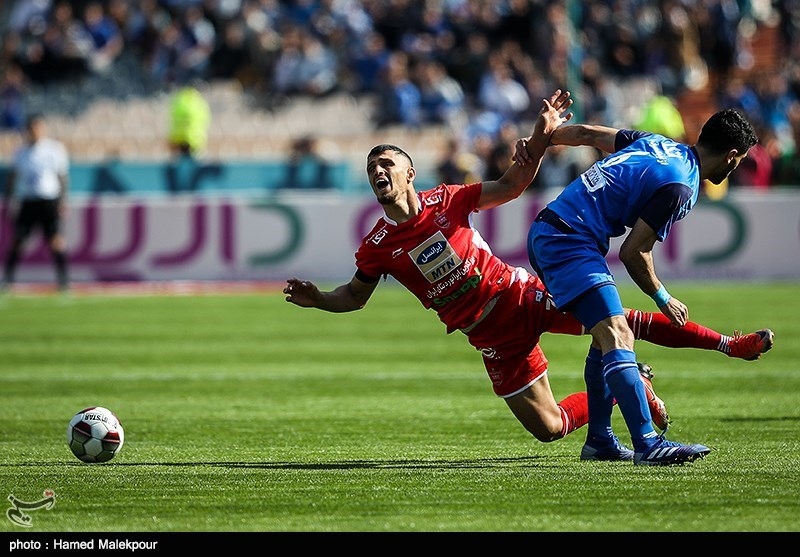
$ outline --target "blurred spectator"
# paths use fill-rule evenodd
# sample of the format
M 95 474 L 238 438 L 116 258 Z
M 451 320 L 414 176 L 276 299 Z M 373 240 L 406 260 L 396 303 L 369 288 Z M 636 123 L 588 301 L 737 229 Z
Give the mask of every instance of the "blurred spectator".
M 106 12 L 109 18 L 117 28 L 123 40 L 123 50 L 127 45 L 128 39 L 133 37 L 132 30 L 144 20 L 139 6 L 135 7 L 130 0 L 108 0 L 106 6 Z
M 479 181 L 487 179 L 488 167 L 489 161 L 491 161 L 499 132 L 495 135 L 491 135 L 483 133 L 479 133 L 473 136 L 467 138 L 468 152 L 475 156 L 474 163 L 470 168 L 472 174 L 476 179 L 472 181 Z
M 443 64 L 437 60 L 427 59 L 419 62 L 415 68 L 416 82 L 420 92 L 420 106 L 422 123 L 441 124 L 447 124 L 453 127 L 462 126 L 466 123 L 465 106 L 465 98 L 463 90 L 458 82 L 448 75 Z
M 520 45 L 513 41 L 504 39 L 499 42 L 491 57 L 491 63 L 497 62 L 507 66 L 512 82 L 517 83 L 522 87 L 528 100 L 526 107 L 514 113 L 514 117 L 509 117 L 501 111 L 495 111 L 501 115 L 503 120 L 516 122 L 528 120 L 535 121 L 540 107 L 539 103 L 531 103 L 530 99 L 537 98 L 541 99 L 547 98 L 556 87 L 553 83 L 549 81 L 530 55 L 522 50 Z M 567 79 L 565 73 L 558 78 L 559 87 L 566 87 Z M 503 83 L 503 88 L 507 87 Z
M 70 0 L 59 0 L 53 7 L 42 33 L 40 42 L 31 44 L 26 51 L 28 65 L 26 69 L 33 81 L 44 83 L 62 80 L 76 80 L 85 76 L 89 70 L 89 57 L 94 47 L 91 37 L 81 21 L 76 18 Z
M 756 126 L 759 142 L 751 148 L 746 158 L 742 160 L 736 172 L 729 177 L 729 187 L 743 187 L 762 190 L 772 187 L 773 167 L 773 160 L 770 154 L 768 145 L 775 140 L 774 133 L 767 128 Z
M 487 64 L 491 50 L 490 44 L 486 34 L 478 30 L 471 30 L 466 37 L 465 44 L 451 52 L 445 53 L 448 71 L 462 86 L 469 101 L 474 102 L 478 96 L 483 71 Z
M 501 15 L 498 30 L 498 35 L 515 42 L 522 47 L 526 46 L 531 39 L 537 20 L 542 17 L 541 8 L 542 2 L 532 2 L 528 0 L 508 0 L 507 4 L 507 8 Z
M 616 120 L 616 116 L 619 112 L 621 102 L 618 94 L 613 90 L 602 66 L 597 58 L 588 55 L 582 59 L 582 81 L 579 91 L 573 97 L 577 104 L 573 109 L 577 116 L 580 109 L 582 120 L 587 123 L 607 124 Z
M 527 191 L 542 191 L 553 188 L 561 188 L 579 176 L 593 161 L 584 161 L 576 156 L 578 150 L 562 145 L 553 145 L 548 148 L 546 156 L 542 160 L 539 171 Z
M 644 61 L 644 52 L 638 39 L 635 27 L 629 17 L 614 18 L 610 19 L 608 35 L 602 43 L 605 48 L 604 64 L 612 75 L 622 77 L 630 77 L 640 74 Z M 671 36 L 666 42 L 672 44 L 677 40 Z
M 279 31 L 280 47 L 274 65 L 271 82 L 276 94 L 287 95 L 293 94 L 301 91 L 302 85 L 299 75 L 303 56 L 303 38 L 304 30 L 293 24 L 287 24 Z
M 489 61 L 490 66 L 483 75 L 479 89 L 477 105 L 470 115 L 469 123 L 466 132 L 467 140 L 474 143 L 485 136 L 492 145 L 498 138 L 504 127 L 510 123 L 524 119 L 525 112 L 530 105 L 530 98 L 526 88 L 513 77 L 511 68 L 499 52 L 493 52 Z M 491 147 L 487 152 L 480 156 L 485 160 L 489 160 Z
M 186 41 L 186 47 L 183 51 L 178 62 L 181 69 L 179 83 L 187 83 L 194 79 L 206 79 L 210 59 L 216 45 L 216 30 L 204 13 L 202 5 L 198 2 L 187 6 L 183 12 L 182 23 L 182 32 Z
M 791 149 L 783 150 L 777 141 L 769 143 L 774 163 L 773 180 L 776 185 L 800 187 L 800 104 L 794 104 L 789 111 L 789 120 L 791 124 L 793 139 L 793 145 Z
M 545 73 L 553 79 L 556 83 L 563 84 L 569 83 L 568 71 L 573 64 L 578 62 L 575 58 L 576 47 L 579 43 L 579 39 L 574 30 L 573 16 L 574 8 L 567 2 L 547 2 L 541 20 L 537 24 L 537 32 L 542 30 L 542 36 L 538 39 L 537 46 L 544 44 L 545 48 L 537 51 L 537 67 L 543 68 Z M 611 44 L 619 44 L 620 35 L 615 35 Z M 524 52 L 530 52 L 530 48 L 520 48 Z M 541 96 L 547 97 L 549 91 Z
M 700 90 L 708 81 L 708 66 L 701 56 L 699 31 L 696 24 L 691 18 L 687 6 L 679 0 L 666 0 L 662 6 L 662 26 L 660 32 L 665 53 L 665 68 L 668 72 L 662 75 L 662 82 L 678 93 L 682 92 L 686 88 L 693 90 Z
M 338 59 L 332 50 L 317 37 L 311 33 L 303 33 L 302 58 L 298 76 L 301 87 L 301 92 L 313 96 L 323 96 L 334 92 L 338 85 Z
M 184 86 L 174 92 L 170 101 L 169 114 L 170 120 L 168 136 L 168 141 L 171 152 L 180 157 L 187 157 L 196 158 L 203 152 L 206 146 L 211 119 L 211 113 L 209 105 L 201 92 L 195 86 Z
M 333 91 L 337 85 L 338 69 L 337 59 L 328 47 L 322 44 L 320 40 L 304 28 L 289 24 L 282 32 L 282 45 L 274 66 L 273 79 L 273 85 L 277 93 L 285 95 L 300 94 L 319 96 L 327 94 Z
M 486 169 L 484 174 L 486 179 L 491 180 L 495 180 L 502 176 L 511 164 L 514 151 L 513 144 L 497 141 L 492 147 L 485 165 Z
M 763 118 L 761 114 L 760 103 L 758 96 L 741 75 L 733 74 L 729 74 L 721 83 L 721 85 L 717 91 L 718 95 L 718 104 L 721 109 L 734 108 L 739 110 L 751 121 L 755 123 L 762 122 Z
M 210 58 L 215 46 L 216 33 L 213 26 L 204 15 L 202 9 L 198 4 L 187 7 L 183 12 L 176 12 L 176 16 L 161 23 L 157 42 L 148 66 L 152 78 L 166 86 L 187 84 L 194 80 L 206 78 Z
M 285 13 L 288 20 L 294 25 L 298 27 L 309 28 L 313 16 L 317 8 L 318 0 L 293 0 L 295 1 L 285 3 Z
M 457 138 L 451 137 L 446 140 L 443 147 L 443 151 L 436 164 L 436 170 L 439 182 L 447 184 L 455 184 L 466 183 L 463 181 L 464 173 L 459 164 L 458 158 L 461 152 L 460 142 Z
M 107 72 L 122 52 L 124 47 L 124 40 L 121 31 L 114 20 L 105 13 L 103 5 L 98 1 L 92 1 L 86 5 L 83 16 L 83 22 L 93 42 L 93 47 L 89 54 L 89 65 L 92 70 L 99 73 Z
M 22 33 L 27 31 L 35 33 L 37 28 L 41 31 L 44 27 L 49 13 L 53 4 L 52 0 L 16 0 L 10 10 L 7 26 L 8 31 Z M 4 33 L 6 29 L 2 29 Z
M 437 175 L 440 183 L 451 184 L 467 184 L 481 181 L 483 173 L 483 163 L 476 154 L 463 150 L 460 140 L 452 136 L 445 142 L 443 151 L 436 165 Z
M 791 150 L 793 143 L 792 125 L 789 116 L 792 108 L 798 101 L 789 87 L 788 81 L 782 73 L 769 71 L 761 72 L 756 91 L 759 98 L 761 121 L 764 125 L 773 131 L 782 146 L 782 150 Z
M 117 22 L 121 29 L 126 45 L 139 59 L 142 67 L 148 69 L 153 66 L 153 58 L 157 50 L 161 31 L 167 26 L 171 18 L 167 11 L 160 6 L 158 0 L 141 0 L 135 3 L 130 3 L 126 0 L 112 0 L 111 8 L 114 17 L 118 17 Z
M 165 86 L 182 83 L 186 73 L 181 69 L 181 59 L 183 54 L 189 47 L 187 39 L 183 35 L 180 24 L 176 20 L 171 20 L 161 28 L 152 54 L 147 61 L 147 70 L 151 78 Z
M 657 133 L 681 142 L 686 142 L 686 133 L 683 118 L 673 99 L 661 93 L 650 98 L 644 107 L 641 117 L 634 127 L 639 130 Z
M 12 63 L 0 68 L 0 128 L 17 130 L 22 131 L 25 121 L 25 115 L 24 94 L 27 83 L 25 75 L 21 68 L 16 63 Z
M 400 52 L 396 52 L 391 55 L 382 75 L 378 95 L 379 106 L 374 117 L 377 127 L 399 124 L 415 128 L 421 125 L 421 94 L 416 85 L 410 80 L 409 63 L 407 56 Z
M 121 164 L 120 154 L 116 151 L 112 151 L 103 159 L 102 163 L 97 166 L 97 170 L 94 176 L 91 190 L 93 195 L 103 195 L 107 194 L 122 195 L 127 194 L 128 188 L 122 179 L 117 176 L 117 170 Z
M 24 50 L 23 43 L 20 33 L 11 31 L 2 34 L 0 41 L 0 70 L 12 64 L 19 64 L 22 55 Z
M 363 24 L 363 10 L 355 1 L 343 2 L 339 0 L 317 0 L 309 19 L 305 26 L 310 29 L 312 33 L 320 37 L 323 42 L 332 44 L 338 41 L 338 37 L 342 34 L 355 41 L 364 34 L 366 28 Z
M 253 81 L 250 90 L 254 94 L 261 104 L 271 110 L 275 107 L 276 100 L 278 96 L 272 84 L 275 62 L 282 48 L 282 39 L 277 29 L 280 19 L 277 1 L 269 2 L 265 0 L 244 0 L 241 15 L 249 53 L 248 58 L 253 62 Z
M 373 22 L 373 28 L 383 36 L 389 49 L 396 52 L 403 51 L 403 38 L 410 29 L 417 29 L 421 20 L 420 14 L 425 3 L 414 0 L 384 0 L 386 1 L 364 3 Z
M 224 22 L 222 32 L 222 40 L 211 54 L 209 62 L 209 79 L 235 80 L 245 86 L 252 86 L 257 79 L 256 71 L 251 59 L 251 51 L 247 43 L 246 30 L 242 21 L 238 20 Z
M 385 40 L 382 35 L 376 32 L 370 32 L 364 38 L 353 45 L 350 63 L 351 76 L 353 80 L 352 91 L 359 94 L 366 93 L 373 93 L 378 91 L 382 72 L 384 72 L 392 52 L 387 48 Z
M 800 17 L 800 7 L 796 0 L 778 0 L 771 3 L 776 11 L 779 18 L 779 23 L 781 35 L 784 44 L 790 46 L 800 44 L 800 25 L 798 25 L 798 17 Z
M 450 51 L 454 46 L 456 38 L 452 31 L 450 23 L 445 16 L 440 5 L 435 2 L 419 2 L 419 10 L 415 15 L 415 23 L 403 31 L 400 38 L 400 49 L 417 59 L 429 59 L 436 58 L 440 53 Z
M 331 169 L 331 163 L 320 152 L 318 139 L 310 136 L 304 136 L 292 142 L 292 149 L 287 162 L 287 179 L 283 186 L 284 189 L 333 189 L 336 185 L 332 182 Z
M 740 52 L 740 46 L 744 47 L 739 30 L 742 23 L 742 15 L 739 4 L 736 0 L 711 0 L 702 5 L 696 5 L 691 13 L 694 23 L 698 27 L 700 51 L 712 74 L 716 76 L 715 83 L 726 81 L 736 67 L 748 56 L 749 52 Z
M 514 120 L 530 106 L 530 98 L 526 89 L 520 82 L 516 80 L 508 63 L 498 56 L 492 55 L 489 61 L 489 66 L 481 79 L 478 100 L 480 108 L 488 112 L 495 114 L 500 117 L 501 121 Z
M 30 84 L 30 74 L 28 64 L 29 60 L 25 53 L 24 45 L 20 34 L 12 31 L 2 34 L 0 41 L 0 74 L 7 72 L 10 68 L 17 67 L 22 73 L 21 79 L 26 85 Z

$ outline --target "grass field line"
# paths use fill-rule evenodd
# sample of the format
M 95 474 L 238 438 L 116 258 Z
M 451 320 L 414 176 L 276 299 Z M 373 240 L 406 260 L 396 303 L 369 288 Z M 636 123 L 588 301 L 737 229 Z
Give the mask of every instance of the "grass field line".
M 142 296 L 165 295 L 210 295 L 268 293 L 275 293 L 283 289 L 284 283 L 273 281 L 244 280 L 240 281 L 206 280 L 164 280 L 162 281 L 125 281 L 81 282 L 72 284 L 67 295 L 74 296 Z M 8 294 L 24 297 L 57 296 L 65 295 L 51 283 L 17 283 L 9 289 Z

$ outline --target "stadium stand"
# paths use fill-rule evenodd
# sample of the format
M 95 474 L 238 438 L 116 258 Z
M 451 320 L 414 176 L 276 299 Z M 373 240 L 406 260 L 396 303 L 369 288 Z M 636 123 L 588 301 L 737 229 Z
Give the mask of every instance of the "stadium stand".
M 327 155 L 361 169 L 364 155 L 373 145 L 387 140 L 414 148 L 421 174 L 433 177 L 437 158 L 452 135 L 466 131 L 441 124 L 377 126 L 383 91 L 379 85 L 366 86 L 359 71 L 381 63 L 380 51 L 371 59 L 361 59 L 362 47 L 377 32 L 388 51 L 406 51 L 413 57 L 435 56 L 446 60 L 449 73 L 476 80 L 492 54 L 513 62 L 514 77 L 526 86 L 532 99 L 542 98 L 553 86 L 567 84 L 581 101 L 576 110 L 599 107 L 597 113 L 581 115 L 618 126 L 633 125 L 646 101 L 663 87 L 666 75 L 685 121 L 688 139 L 695 137 L 700 123 L 718 106 L 719 76 L 731 69 L 757 81 L 762 72 L 777 72 L 788 41 L 797 34 L 785 21 L 793 19 L 790 2 L 744 3 L 750 11 L 725 12 L 722 2 L 708 2 L 701 15 L 690 2 L 665 2 L 657 15 L 652 3 L 634 2 L 635 14 L 621 12 L 617 2 L 583 2 L 583 14 L 569 13 L 571 2 L 498 2 L 495 15 L 472 10 L 470 2 L 412 4 L 402 18 L 391 16 L 393 1 L 336 3 L 325 1 L 260 3 L 247 0 L 218 3 L 158 0 L 140 2 L 109 0 L 102 2 L 107 14 L 116 18 L 127 45 L 108 71 L 86 71 L 71 79 L 48 80 L 35 73 L 24 91 L 25 111 L 47 113 L 53 134 L 66 143 L 75 161 L 166 161 L 170 155 L 166 142 L 169 94 L 184 79 L 200 83 L 213 112 L 205 159 L 248 161 L 286 156 L 297 137 L 316 136 Z M 318 58 L 331 65 L 330 50 L 348 70 L 340 72 L 338 86 L 318 94 L 280 94 L 271 86 L 275 64 L 282 63 L 282 71 L 290 71 L 292 62 L 281 49 L 284 34 L 299 27 L 323 39 L 304 48 L 326 50 Z M 2 2 L 0 21 L 5 32 L 17 25 L 28 47 L 45 36 L 30 25 L 39 9 L 44 20 L 60 0 Z M 162 65 L 180 59 L 165 30 L 170 22 L 185 26 L 190 48 L 214 40 L 217 50 L 179 72 Z M 587 56 L 600 64 L 600 77 L 579 84 L 569 73 L 569 41 L 583 40 Z M 666 64 L 671 37 L 706 57 L 707 79 L 686 78 L 685 60 Z M 710 37 L 711 31 L 731 27 L 735 44 L 742 51 L 721 61 L 705 44 L 718 45 L 721 39 Z M 489 39 L 489 53 L 469 52 L 472 61 L 455 60 L 468 43 L 466 29 L 481 28 Z M 471 124 L 483 117 L 474 86 L 463 80 Z M 0 129 L 0 163 L 9 157 L 18 137 L 14 129 Z M 520 134 L 525 133 L 533 115 L 533 108 L 516 122 Z M 220 78 L 220 60 L 242 60 Z M 250 51 L 236 44 L 236 30 L 245 30 Z M 204 5 L 204 17 L 189 16 L 189 6 Z M 76 20 L 90 1 L 72 2 Z M 570 29 L 567 23 L 581 16 L 586 28 Z M 473 137 L 463 137 L 463 149 L 471 150 Z M 640 40 L 649 24 L 652 40 Z M 4 49 L 13 34 L 4 32 Z M 5 49 L 0 65 L 9 62 Z

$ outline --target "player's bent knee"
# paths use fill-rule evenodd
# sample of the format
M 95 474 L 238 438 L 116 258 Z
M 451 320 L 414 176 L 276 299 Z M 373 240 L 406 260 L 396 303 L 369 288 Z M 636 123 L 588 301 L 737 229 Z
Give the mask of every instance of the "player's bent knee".
M 540 414 L 528 414 L 523 417 L 519 415 L 515 411 L 515 414 L 522 425 L 530 434 L 540 442 L 547 443 L 563 438 L 563 426 L 561 416 L 544 416 Z
M 563 437 L 563 419 L 559 408 L 553 399 L 546 382 L 537 382 L 534 386 L 505 400 L 510 410 L 525 429 L 539 441 L 546 443 L 554 441 Z M 546 392 L 534 392 L 534 388 Z

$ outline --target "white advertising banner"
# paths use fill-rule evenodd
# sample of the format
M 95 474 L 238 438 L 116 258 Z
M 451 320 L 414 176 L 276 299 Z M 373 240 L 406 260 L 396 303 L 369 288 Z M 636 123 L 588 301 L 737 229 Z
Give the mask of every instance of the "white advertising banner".
M 277 195 L 266 198 L 189 196 L 168 198 L 105 197 L 73 199 L 64 222 L 69 248 L 71 281 L 257 280 L 281 281 L 293 275 L 317 281 L 348 281 L 354 271 L 354 253 L 362 236 L 383 213 L 375 198 L 311 192 L 301 195 Z M 764 193 L 735 192 L 722 201 L 701 201 L 684 220 L 675 225 L 667 241 L 655 248 L 656 270 L 663 279 L 724 280 L 800 280 L 800 190 Z M 476 215 L 474 222 L 497 255 L 513 265 L 528 267 L 526 244 L 528 225 L 550 197 L 528 194 L 505 205 Z M 17 272 L 18 282 L 50 282 L 54 280 L 52 262 L 39 233 L 33 233 Z M 613 271 L 622 281 L 628 277 L 615 255 L 621 239 L 614 240 L 608 257 Z M 11 222 L 0 222 L 0 253 L 5 254 Z

